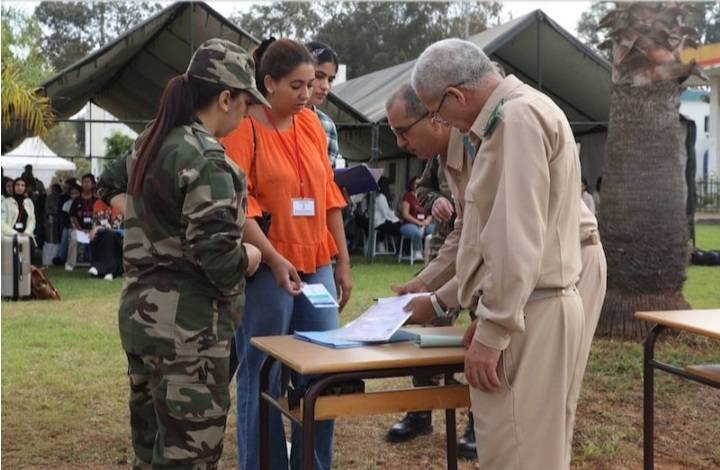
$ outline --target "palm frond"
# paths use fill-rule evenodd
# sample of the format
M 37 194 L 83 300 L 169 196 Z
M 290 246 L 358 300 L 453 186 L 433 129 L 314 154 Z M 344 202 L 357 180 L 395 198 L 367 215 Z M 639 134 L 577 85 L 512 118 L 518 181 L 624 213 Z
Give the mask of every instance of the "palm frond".
M 29 135 L 43 136 L 54 123 L 54 119 L 49 98 L 38 95 L 33 87 L 29 86 L 20 79 L 20 70 L 14 63 L 3 64 L 2 71 L 1 97 L 2 105 L 2 128 L 8 128 L 14 125 L 20 125 Z

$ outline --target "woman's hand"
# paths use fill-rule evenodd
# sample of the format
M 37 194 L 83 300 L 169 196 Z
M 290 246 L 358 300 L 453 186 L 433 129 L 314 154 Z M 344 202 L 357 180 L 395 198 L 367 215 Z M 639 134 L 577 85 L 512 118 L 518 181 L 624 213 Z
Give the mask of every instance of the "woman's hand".
M 338 260 L 335 267 L 334 277 L 337 291 L 339 295 L 339 310 L 342 311 L 350 297 L 352 289 L 352 281 L 350 271 L 350 263 L 346 260 L 342 261 Z
M 248 261 L 247 268 L 245 274 L 246 277 L 249 277 L 255 274 L 260 264 L 262 255 L 259 249 L 253 245 L 249 243 L 242 243 L 245 248 Z
M 278 254 L 276 257 L 268 261 L 268 264 L 278 285 L 282 288 L 289 294 L 294 296 L 301 292 L 302 282 L 294 266 L 285 258 Z

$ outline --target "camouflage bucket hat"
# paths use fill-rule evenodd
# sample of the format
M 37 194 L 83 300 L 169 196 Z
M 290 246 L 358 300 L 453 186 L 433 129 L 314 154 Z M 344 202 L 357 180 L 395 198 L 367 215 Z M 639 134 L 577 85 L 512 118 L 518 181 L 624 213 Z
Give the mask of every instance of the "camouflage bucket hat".
M 259 102 L 268 107 L 272 107 L 269 103 L 257 89 L 255 81 L 255 66 L 252 56 L 242 48 L 228 40 L 214 38 L 206 41 L 200 45 L 193 55 L 188 66 L 187 74 L 196 78 L 234 88 L 243 90 L 249 93 Z

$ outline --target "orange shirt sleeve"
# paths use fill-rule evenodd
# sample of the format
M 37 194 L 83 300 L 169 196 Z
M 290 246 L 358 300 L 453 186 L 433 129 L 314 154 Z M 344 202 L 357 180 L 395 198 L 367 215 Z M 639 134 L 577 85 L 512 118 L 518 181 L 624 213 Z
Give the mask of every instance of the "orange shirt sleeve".
M 261 217 L 262 213 L 262 208 L 254 195 L 255 188 L 257 183 L 255 179 L 256 173 L 252 171 L 255 141 L 253 133 L 252 124 L 249 117 L 241 120 L 239 126 L 232 132 L 228 135 L 218 140 L 224 145 L 227 156 L 238 165 L 245 175 L 247 186 L 247 195 L 248 203 L 246 216 L 252 218 Z

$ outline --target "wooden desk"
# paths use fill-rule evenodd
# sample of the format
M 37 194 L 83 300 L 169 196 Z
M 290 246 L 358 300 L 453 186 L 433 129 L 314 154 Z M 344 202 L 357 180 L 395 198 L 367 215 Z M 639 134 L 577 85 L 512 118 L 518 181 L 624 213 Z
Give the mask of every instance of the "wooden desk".
M 643 399 L 644 411 L 643 426 L 644 456 L 644 470 L 654 470 L 654 370 L 657 369 L 716 388 L 720 388 L 720 381 L 717 376 L 716 366 L 692 366 L 680 368 L 655 360 L 654 355 L 655 344 L 658 336 L 664 331 L 670 328 L 704 336 L 720 341 L 720 310 L 689 310 L 646 312 L 637 312 L 634 317 L 656 324 L 649 332 L 644 343 L 644 395 Z
M 346 349 L 333 349 L 295 339 L 291 336 L 253 337 L 251 344 L 268 355 L 261 369 L 260 384 L 260 465 L 263 470 L 269 468 L 269 411 L 271 405 L 302 427 L 302 469 L 313 469 L 313 433 L 315 421 L 332 418 L 344 418 L 388 413 L 438 409 L 446 409 L 447 463 L 449 469 L 456 470 L 457 462 L 455 409 L 470 406 L 468 386 L 452 383 L 451 376 L 464 369 L 464 348 L 419 348 L 412 343 L 406 342 Z M 351 380 L 413 376 L 418 374 L 431 375 L 442 374 L 445 378 L 444 385 L 398 390 L 360 393 L 334 396 L 321 396 L 321 392 L 334 384 Z M 276 361 L 301 374 L 318 376 L 305 391 L 300 408 L 290 410 L 286 400 L 273 397 L 269 390 L 269 378 L 271 367 Z M 465 330 L 455 327 L 423 328 L 429 334 L 462 334 Z

